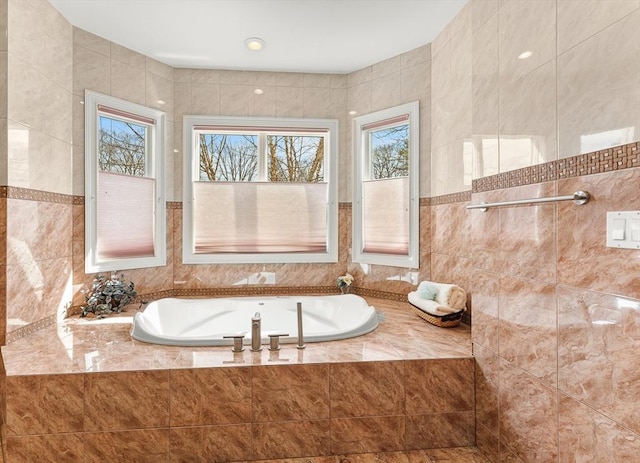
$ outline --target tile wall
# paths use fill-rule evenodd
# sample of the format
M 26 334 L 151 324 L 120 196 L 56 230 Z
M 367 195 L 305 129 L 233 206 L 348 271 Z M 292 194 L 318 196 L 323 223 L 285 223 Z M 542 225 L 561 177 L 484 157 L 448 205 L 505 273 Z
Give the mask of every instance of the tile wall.
M 534 0 L 509 1 L 472 0 L 432 44 L 433 157 L 431 274 L 434 279 L 454 277 L 467 279 L 473 303 L 472 332 L 476 362 L 476 443 L 493 462 L 561 462 L 594 461 L 623 462 L 640 460 L 640 409 L 638 352 L 640 335 L 640 293 L 637 280 L 639 251 L 605 248 L 606 211 L 640 210 L 638 191 L 640 176 L 638 97 L 640 90 L 640 39 L 625 32 L 640 27 L 640 2 L 633 0 L 612 1 Z M 563 203 L 493 209 L 486 212 L 465 209 L 466 204 L 570 194 L 577 190 L 588 190 L 594 199 L 584 206 Z M 531 51 L 530 58 L 517 58 L 525 51 Z M 462 119 L 448 115 L 464 112 Z
M 11 396 L 7 411 L 7 454 L 9 461 L 83 461 L 189 462 L 237 461 L 379 452 L 472 445 L 474 440 L 474 401 L 468 391 L 473 388 L 474 362 L 472 358 L 294 365 L 250 366 L 80 374 L 12 376 L 7 379 L 7 394 Z

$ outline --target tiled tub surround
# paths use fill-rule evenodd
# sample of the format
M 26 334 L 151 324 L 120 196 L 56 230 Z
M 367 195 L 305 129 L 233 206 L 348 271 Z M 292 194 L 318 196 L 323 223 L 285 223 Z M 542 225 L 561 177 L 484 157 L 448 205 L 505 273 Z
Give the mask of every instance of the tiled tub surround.
M 536 462 L 571 462 L 584 461 L 622 463 L 640 460 L 640 356 L 640 287 L 637 280 L 640 251 L 606 248 L 606 211 L 640 210 L 638 150 L 637 143 L 498 175 L 476 183 L 469 201 L 444 204 L 434 200 L 432 236 L 457 229 L 456 240 L 434 240 L 431 257 L 433 278 L 467 278 L 474 306 L 472 334 L 476 371 L 476 443 L 491 461 Z M 570 194 L 578 190 L 590 191 L 593 200 L 581 207 L 569 202 L 491 209 L 486 212 L 466 210 L 466 204 Z M 553 177 L 539 184 L 533 172 L 553 172 Z
M 243 352 L 235 355 L 229 347 L 191 348 L 149 345 L 135 341 L 128 336 L 130 312 L 101 321 L 71 318 L 2 347 L 7 374 L 7 398 L 6 441 L 8 462 L 43 461 L 47 454 L 52 461 L 217 462 L 383 452 L 474 445 L 474 367 L 468 326 L 444 329 L 427 324 L 411 313 L 406 303 L 375 299 L 368 299 L 386 317 L 375 332 L 351 340 L 308 344 L 303 351 L 287 344 L 279 351 Z

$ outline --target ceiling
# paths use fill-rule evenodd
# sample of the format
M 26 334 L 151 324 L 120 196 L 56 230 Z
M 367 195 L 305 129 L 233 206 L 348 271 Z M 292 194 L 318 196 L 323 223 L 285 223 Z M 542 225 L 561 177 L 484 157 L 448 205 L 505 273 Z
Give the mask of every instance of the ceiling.
M 336 73 L 349 73 L 431 42 L 468 0 L 49 0 L 57 10 L 75 26 L 175 67 L 297 72 Z M 249 51 L 243 43 L 248 37 L 260 37 L 267 45 L 260 51 Z

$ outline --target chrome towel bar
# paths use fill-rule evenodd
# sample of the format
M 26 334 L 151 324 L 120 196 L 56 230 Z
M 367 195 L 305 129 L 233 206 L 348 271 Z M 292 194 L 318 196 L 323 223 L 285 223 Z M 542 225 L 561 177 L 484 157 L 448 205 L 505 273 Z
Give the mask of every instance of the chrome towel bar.
M 571 195 L 558 196 L 542 198 L 525 199 L 490 203 L 484 203 L 465 206 L 468 209 L 479 209 L 485 212 L 489 207 L 494 207 L 531 204 L 550 202 L 569 201 L 574 201 L 575 204 L 580 205 L 586 204 L 590 200 L 591 196 L 589 192 L 583 191 L 577 191 Z

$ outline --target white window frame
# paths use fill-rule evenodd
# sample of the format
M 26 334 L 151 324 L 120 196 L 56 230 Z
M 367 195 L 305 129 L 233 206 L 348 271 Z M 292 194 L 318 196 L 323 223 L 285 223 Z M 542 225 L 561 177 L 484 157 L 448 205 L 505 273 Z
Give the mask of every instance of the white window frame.
M 183 250 L 182 261 L 186 264 L 255 263 L 330 263 L 338 261 L 338 203 L 337 199 L 338 177 L 337 165 L 338 147 L 338 121 L 333 119 L 275 118 L 264 118 L 185 115 L 184 119 L 183 212 Z M 252 134 L 252 128 L 268 127 L 285 131 L 288 128 L 309 129 L 312 133 L 302 135 L 319 135 L 311 131 L 315 129 L 327 129 L 323 169 L 324 179 L 327 185 L 327 249 L 323 253 L 220 253 L 216 254 L 194 253 L 193 204 L 194 197 L 193 188 L 193 181 L 199 179 L 199 160 L 197 144 L 198 126 L 228 127 L 235 132 L 238 127 L 246 128 L 246 134 Z
M 415 101 L 361 116 L 355 117 L 353 121 L 354 187 L 353 214 L 353 263 L 372 264 L 411 268 L 419 268 L 419 125 L 419 102 Z M 362 130 L 362 126 L 393 119 L 408 114 L 409 136 L 409 243 L 408 256 L 400 256 L 391 254 L 364 252 L 363 231 L 364 222 L 363 213 L 363 182 L 369 179 L 370 163 L 368 132 Z
M 85 241 L 85 272 L 89 273 L 166 266 L 166 210 L 164 186 L 164 161 L 165 113 L 161 111 L 88 90 L 85 93 Z M 97 187 L 98 165 L 97 156 L 99 137 L 99 104 L 116 110 L 149 119 L 153 119 L 154 123 L 150 128 L 151 133 L 147 139 L 148 147 L 145 164 L 146 176 L 155 180 L 154 241 L 154 256 L 142 257 L 98 259 L 97 250 Z

